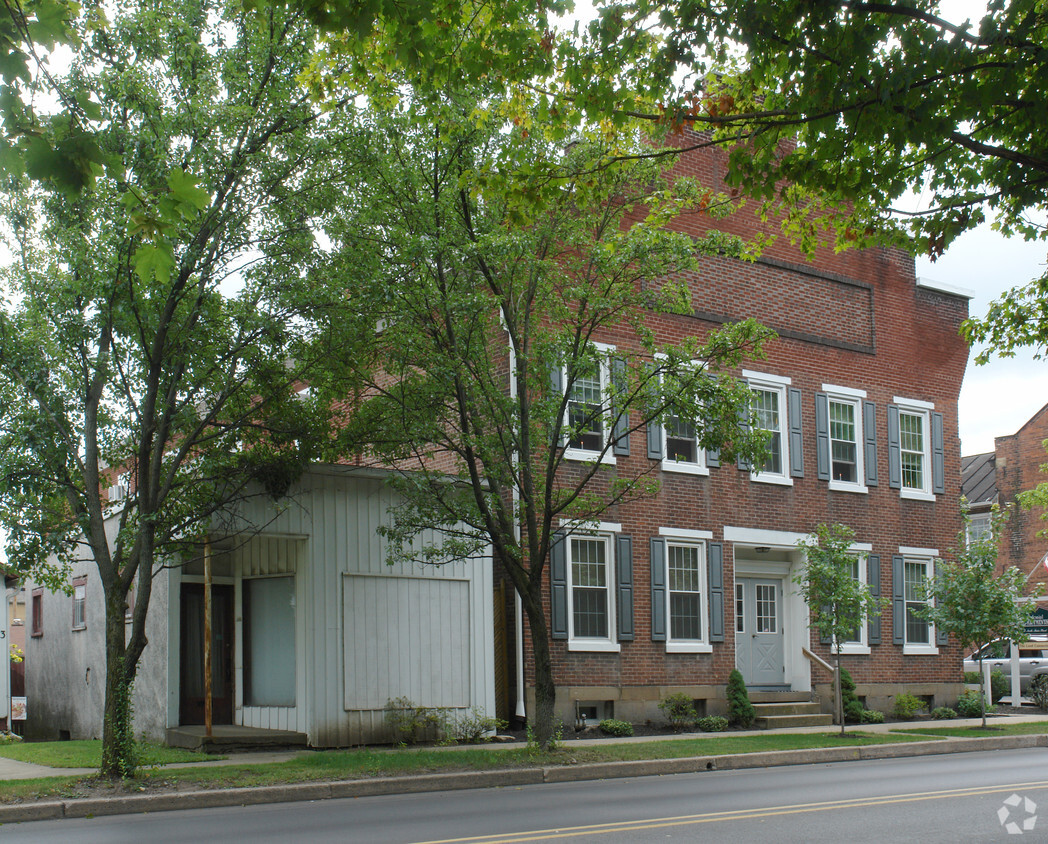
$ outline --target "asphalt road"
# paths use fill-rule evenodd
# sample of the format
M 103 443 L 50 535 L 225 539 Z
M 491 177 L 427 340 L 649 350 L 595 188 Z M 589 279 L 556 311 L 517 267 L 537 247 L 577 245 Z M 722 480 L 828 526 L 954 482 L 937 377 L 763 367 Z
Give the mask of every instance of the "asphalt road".
M 884 842 L 1048 841 L 1048 748 L 1028 749 L 666 776 L 286 804 L 0 825 L 0 841 L 162 844 L 169 842 L 326 842 L 480 844 L 499 842 L 634 842 L 715 841 L 721 844 L 764 842 Z

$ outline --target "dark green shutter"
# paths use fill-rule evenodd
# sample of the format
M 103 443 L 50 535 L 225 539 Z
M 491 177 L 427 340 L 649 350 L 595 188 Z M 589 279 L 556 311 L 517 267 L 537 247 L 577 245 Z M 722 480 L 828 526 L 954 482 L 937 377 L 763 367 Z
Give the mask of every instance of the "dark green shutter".
M 816 417 L 817 476 L 819 480 L 830 480 L 831 474 L 829 425 L 828 412 L 828 396 L 824 393 L 817 393 L 815 397 Z
M 551 611 L 551 637 L 555 640 L 563 640 L 568 638 L 568 602 L 566 545 L 567 539 L 563 533 L 557 533 L 552 539 L 550 551 Z
M 872 596 L 880 599 L 881 591 L 880 562 L 880 555 L 869 554 L 867 558 L 867 582 Z M 868 619 L 867 640 L 868 645 L 879 645 L 881 641 L 881 611 L 879 607 Z
M 741 409 L 739 415 L 739 430 L 747 434 L 749 430 L 749 417 L 750 409 L 748 403 L 745 408 Z M 740 455 L 737 459 L 737 465 L 740 470 L 750 470 L 751 464 Z
M 930 415 L 931 427 L 932 467 L 933 492 L 937 494 L 945 493 L 943 415 L 934 411 Z
M 650 541 L 651 625 L 651 637 L 653 641 L 667 641 L 667 606 L 666 583 L 666 544 L 664 539 L 654 536 Z
M 787 393 L 790 476 L 802 479 L 804 475 L 803 433 L 802 418 L 802 394 L 798 388 L 788 388 Z
M 614 399 L 612 403 L 613 436 L 612 453 L 619 456 L 626 456 L 630 455 L 629 434 L 629 419 L 628 406 L 626 402 L 626 392 L 628 388 L 626 376 L 626 362 L 620 358 L 611 358 L 610 368 Z
M 865 484 L 869 486 L 878 486 L 876 405 L 869 401 L 862 402 L 865 447 L 864 458 Z
M 720 466 L 720 449 L 707 449 L 705 453 L 706 461 L 706 466 L 712 468 L 716 468 Z
M 633 567 L 632 554 L 632 541 L 629 535 L 617 535 L 616 541 L 617 603 L 617 629 L 619 641 L 632 641 L 634 637 Z
M 935 644 L 938 646 L 947 646 L 949 643 L 949 636 L 947 632 L 936 627 L 936 631 Z M 932 569 L 933 577 L 936 577 L 935 563 L 933 562 L 930 568 Z
M 647 455 L 649 459 L 655 459 L 659 460 L 663 459 L 664 454 L 663 449 L 663 429 L 661 424 L 656 421 L 650 421 L 647 427 Z
M 725 642 L 724 580 L 723 571 L 723 543 L 709 543 L 708 550 L 709 599 L 710 627 L 710 643 Z
M 901 458 L 899 408 L 895 405 L 889 405 L 887 409 L 888 429 L 889 487 L 896 489 L 901 489 Z
M 904 571 L 904 558 L 899 555 L 892 555 L 892 610 L 893 644 L 900 645 L 905 644 L 905 594 Z

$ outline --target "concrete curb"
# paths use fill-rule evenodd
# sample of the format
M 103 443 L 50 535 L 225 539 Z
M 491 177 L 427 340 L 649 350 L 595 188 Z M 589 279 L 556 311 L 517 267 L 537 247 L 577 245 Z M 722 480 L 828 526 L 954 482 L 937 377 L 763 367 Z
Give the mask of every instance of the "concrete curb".
M 282 785 L 261 787 L 62 800 L 0 806 L 0 824 L 124 814 L 359 797 L 394 794 L 501 787 L 687 773 L 907 757 L 1039 747 L 1048 747 L 1048 735 L 1035 734 L 978 738 L 955 738 L 911 743 L 761 752 L 742 754 L 515 769 Z

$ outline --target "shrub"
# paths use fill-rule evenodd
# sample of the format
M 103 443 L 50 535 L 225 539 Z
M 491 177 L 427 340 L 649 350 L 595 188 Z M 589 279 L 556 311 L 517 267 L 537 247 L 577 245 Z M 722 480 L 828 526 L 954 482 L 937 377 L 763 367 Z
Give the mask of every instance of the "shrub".
M 926 710 L 928 706 L 926 702 L 908 693 L 903 693 L 896 696 L 895 702 L 892 714 L 896 719 L 903 720 L 912 720 L 918 713 Z
M 990 682 L 991 700 L 996 704 L 1003 696 L 1011 694 L 1011 683 L 1009 678 L 999 669 L 994 669 L 990 675 Z
M 691 698 L 684 693 L 680 692 L 669 695 L 660 701 L 658 706 L 665 716 L 674 730 L 679 732 L 692 728 L 699 717 Z
M 949 707 L 941 706 L 931 710 L 931 717 L 936 720 L 952 719 L 957 717 L 957 712 Z
M 1028 691 L 1028 695 L 1033 701 L 1036 706 L 1043 711 L 1048 711 L 1048 674 L 1042 674 L 1034 677 Z
M 633 736 L 634 730 L 632 723 L 626 721 L 615 719 L 605 719 L 600 722 L 598 726 L 601 732 L 609 736 L 624 737 Z
M 721 716 L 707 716 L 698 719 L 697 722 L 698 729 L 704 732 L 718 732 L 725 731 L 729 725 L 728 719 Z
M 979 671 L 965 671 L 963 677 L 963 682 L 967 684 L 979 684 L 981 681 Z
M 845 722 L 860 723 L 862 716 L 863 706 L 855 693 L 856 686 L 848 671 L 842 668 L 840 674 L 841 693 Z
M 733 669 L 730 673 L 728 678 L 726 692 L 728 707 L 728 719 L 731 724 L 744 728 L 751 727 L 756 717 L 755 709 L 749 699 L 747 690 L 741 672 L 737 669 Z
M 863 710 L 861 717 L 861 723 L 868 724 L 879 724 L 884 723 L 885 719 L 884 713 L 878 710 Z
M 423 733 L 442 724 L 443 715 L 440 711 L 417 705 L 407 697 L 388 699 L 384 711 L 384 721 L 391 730 L 394 742 L 400 744 L 412 744 L 424 739 Z
M 966 690 L 961 696 L 958 701 L 956 709 L 960 716 L 967 718 L 981 717 L 982 712 L 981 703 L 981 696 L 979 692 L 974 690 Z M 990 713 L 994 711 L 995 707 L 989 704 L 986 708 L 986 712 Z
M 487 716 L 479 706 L 473 706 L 469 710 L 459 713 L 442 709 L 436 713 L 442 744 L 465 743 L 476 743 L 489 740 L 491 733 L 508 727 L 508 722 L 495 717 Z

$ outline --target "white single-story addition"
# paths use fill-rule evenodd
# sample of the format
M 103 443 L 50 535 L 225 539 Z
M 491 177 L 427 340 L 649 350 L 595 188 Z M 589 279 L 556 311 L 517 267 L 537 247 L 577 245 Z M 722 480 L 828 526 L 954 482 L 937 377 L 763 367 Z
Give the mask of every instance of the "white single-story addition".
M 254 527 L 239 533 L 215 532 L 209 539 L 212 590 L 212 723 L 302 733 L 313 747 L 341 747 L 390 740 L 383 713 L 388 700 L 404 697 L 421 706 L 464 710 L 474 707 L 494 716 L 493 580 L 490 555 L 448 565 L 387 564 L 385 542 L 376 529 L 386 521 L 395 496 L 380 472 L 322 465 L 311 469 L 283 500 L 271 504 L 261 499 L 243 506 L 242 521 Z M 41 618 L 31 620 L 26 669 L 29 712 L 28 734 L 36 738 L 101 736 L 104 663 L 102 591 L 92 561 L 73 566 L 74 596 L 36 589 Z M 146 648 L 135 687 L 135 733 L 163 741 L 171 728 L 204 722 L 204 554 L 197 559 L 163 569 L 155 575 Z M 422 536 L 421 543 L 440 543 L 439 533 Z

